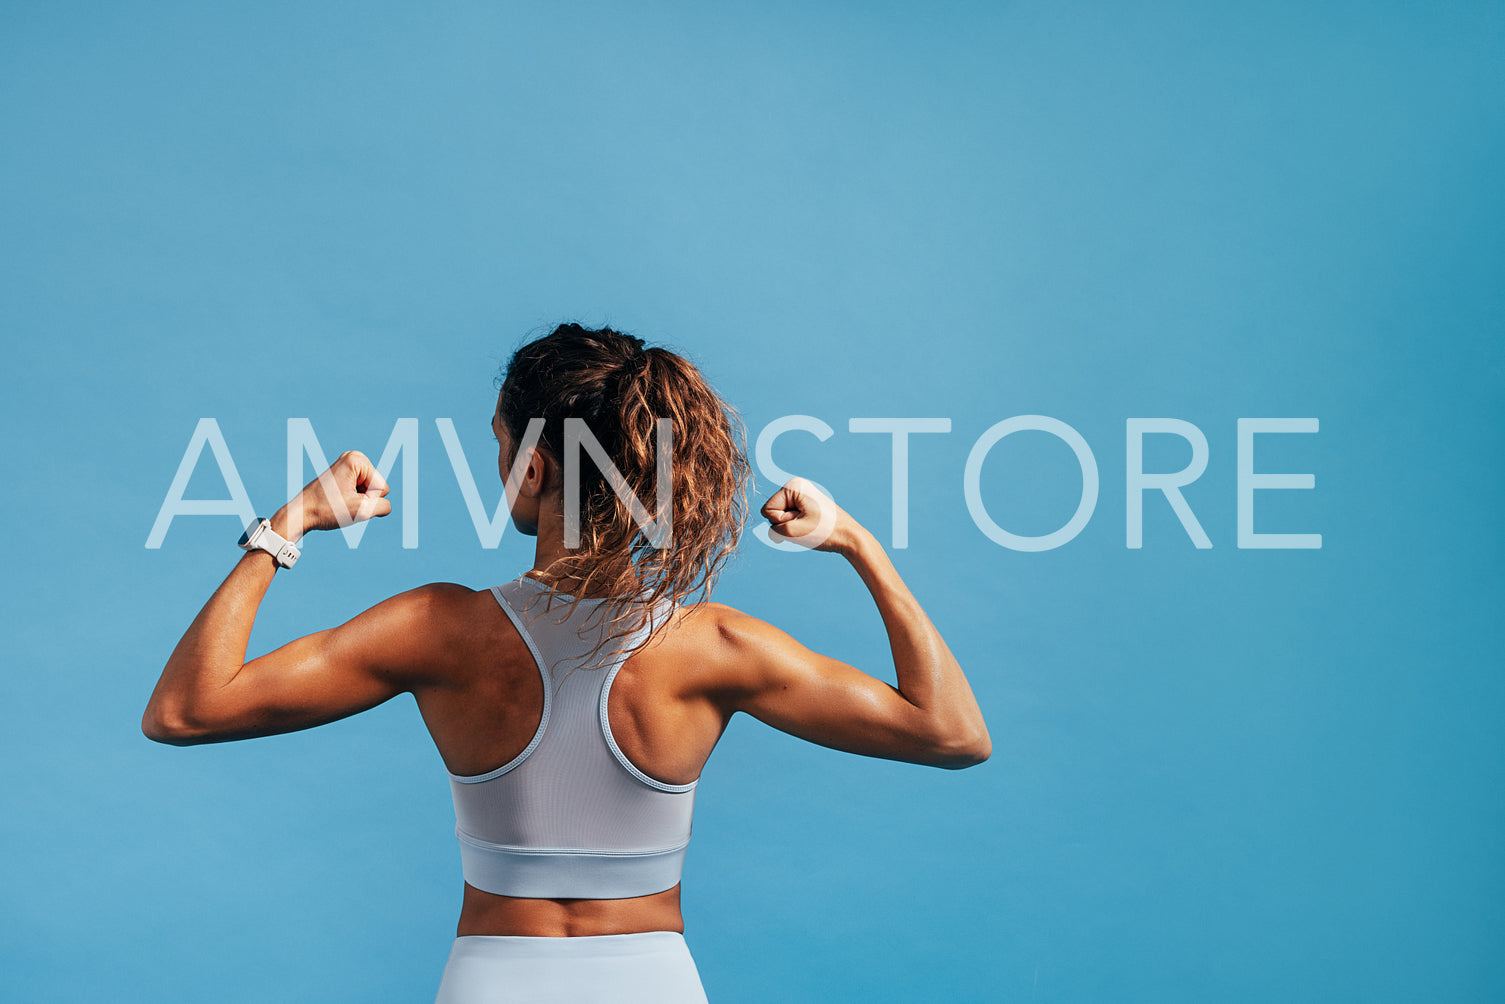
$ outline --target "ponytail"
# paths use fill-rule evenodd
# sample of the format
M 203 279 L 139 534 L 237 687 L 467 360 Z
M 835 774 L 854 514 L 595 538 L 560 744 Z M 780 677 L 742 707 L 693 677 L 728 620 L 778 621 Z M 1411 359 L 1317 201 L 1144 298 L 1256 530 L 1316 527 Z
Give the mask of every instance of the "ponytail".
M 664 547 L 655 547 L 600 469 L 588 460 L 579 464 L 580 546 L 540 573 L 549 585 L 572 579 L 576 595 L 607 596 L 608 640 L 632 632 L 645 622 L 649 607 L 635 601 L 704 602 L 734 548 L 748 512 L 747 489 L 751 474 L 742 422 L 690 362 L 673 352 L 608 328 L 594 330 L 568 323 L 519 349 L 509 361 L 497 407 L 515 445 L 533 417 L 545 419 L 539 444 L 562 464 L 565 418 L 580 418 L 622 476 L 624 485 L 656 521 L 667 517 L 672 536 Z M 658 420 L 668 418 L 672 445 L 670 497 L 658 499 Z

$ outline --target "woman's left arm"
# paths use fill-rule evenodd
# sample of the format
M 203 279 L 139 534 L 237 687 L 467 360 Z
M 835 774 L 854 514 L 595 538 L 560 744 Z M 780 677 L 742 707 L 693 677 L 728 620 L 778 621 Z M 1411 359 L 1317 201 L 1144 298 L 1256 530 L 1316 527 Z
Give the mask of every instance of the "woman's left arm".
M 148 739 L 178 745 L 220 742 L 306 729 L 368 709 L 423 683 L 430 666 L 423 650 L 430 643 L 437 609 L 462 586 L 444 584 L 428 585 L 386 600 L 339 627 L 300 638 L 248 663 L 245 656 L 255 615 L 278 566 L 270 553 L 255 550 L 244 555 L 193 621 L 171 655 L 144 711 L 141 729 Z M 293 542 L 312 529 L 328 529 L 391 512 L 385 481 L 363 454 L 347 452 L 271 519 L 273 530 Z

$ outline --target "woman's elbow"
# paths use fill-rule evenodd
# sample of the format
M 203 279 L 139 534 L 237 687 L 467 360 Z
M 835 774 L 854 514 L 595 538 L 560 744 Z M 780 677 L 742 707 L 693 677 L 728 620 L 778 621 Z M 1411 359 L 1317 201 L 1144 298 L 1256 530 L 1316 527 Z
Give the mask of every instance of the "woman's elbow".
M 196 728 L 185 716 L 166 713 L 161 709 L 149 704 L 142 716 L 141 729 L 144 736 L 152 741 L 169 745 L 180 746 L 194 745 L 203 741 L 203 731 Z
M 935 740 L 932 749 L 932 765 L 947 769 L 958 770 L 981 764 L 990 758 L 992 750 L 990 737 L 985 727 L 974 730 L 957 730 L 949 732 Z
M 980 739 L 973 740 L 957 748 L 949 762 L 943 765 L 949 769 L 962 769 L 980 764 L 988 760 L 991 755 L 991 741 L 985 733 Z

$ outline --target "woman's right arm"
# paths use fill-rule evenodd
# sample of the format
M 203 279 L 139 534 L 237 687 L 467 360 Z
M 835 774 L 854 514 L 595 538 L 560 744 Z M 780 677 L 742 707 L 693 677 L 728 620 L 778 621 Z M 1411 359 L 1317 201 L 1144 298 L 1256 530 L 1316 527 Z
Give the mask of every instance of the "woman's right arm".
M 869 590 L 885 623 L 896 672 L 897 688 L 842 662 L 814 653 L 774 626 L 726 607 L 718 608 L 717 624 L 732 683 L 724 693 L 727 711 L 743 711 L 776 728 L 812 742 L 858 754 L 951 768 L 971 766 L 989 758 L 991 743 L 983 716 L 961 667 L 872 534 L 800 478 L 780 489 L 762 508 L 775 536 L 846 556 Z

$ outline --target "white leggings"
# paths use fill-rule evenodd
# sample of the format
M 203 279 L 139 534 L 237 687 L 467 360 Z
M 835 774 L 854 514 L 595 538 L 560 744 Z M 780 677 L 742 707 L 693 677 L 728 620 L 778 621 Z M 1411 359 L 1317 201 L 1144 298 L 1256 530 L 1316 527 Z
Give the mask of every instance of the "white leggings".
M 434 1004 L 527 1004 L 611 1002 L 615 1004 L 707 1004 L 697 970 L 681 933 L 659 931 L 653 932 L 583 937 L 465 936 L 455 938 Z

